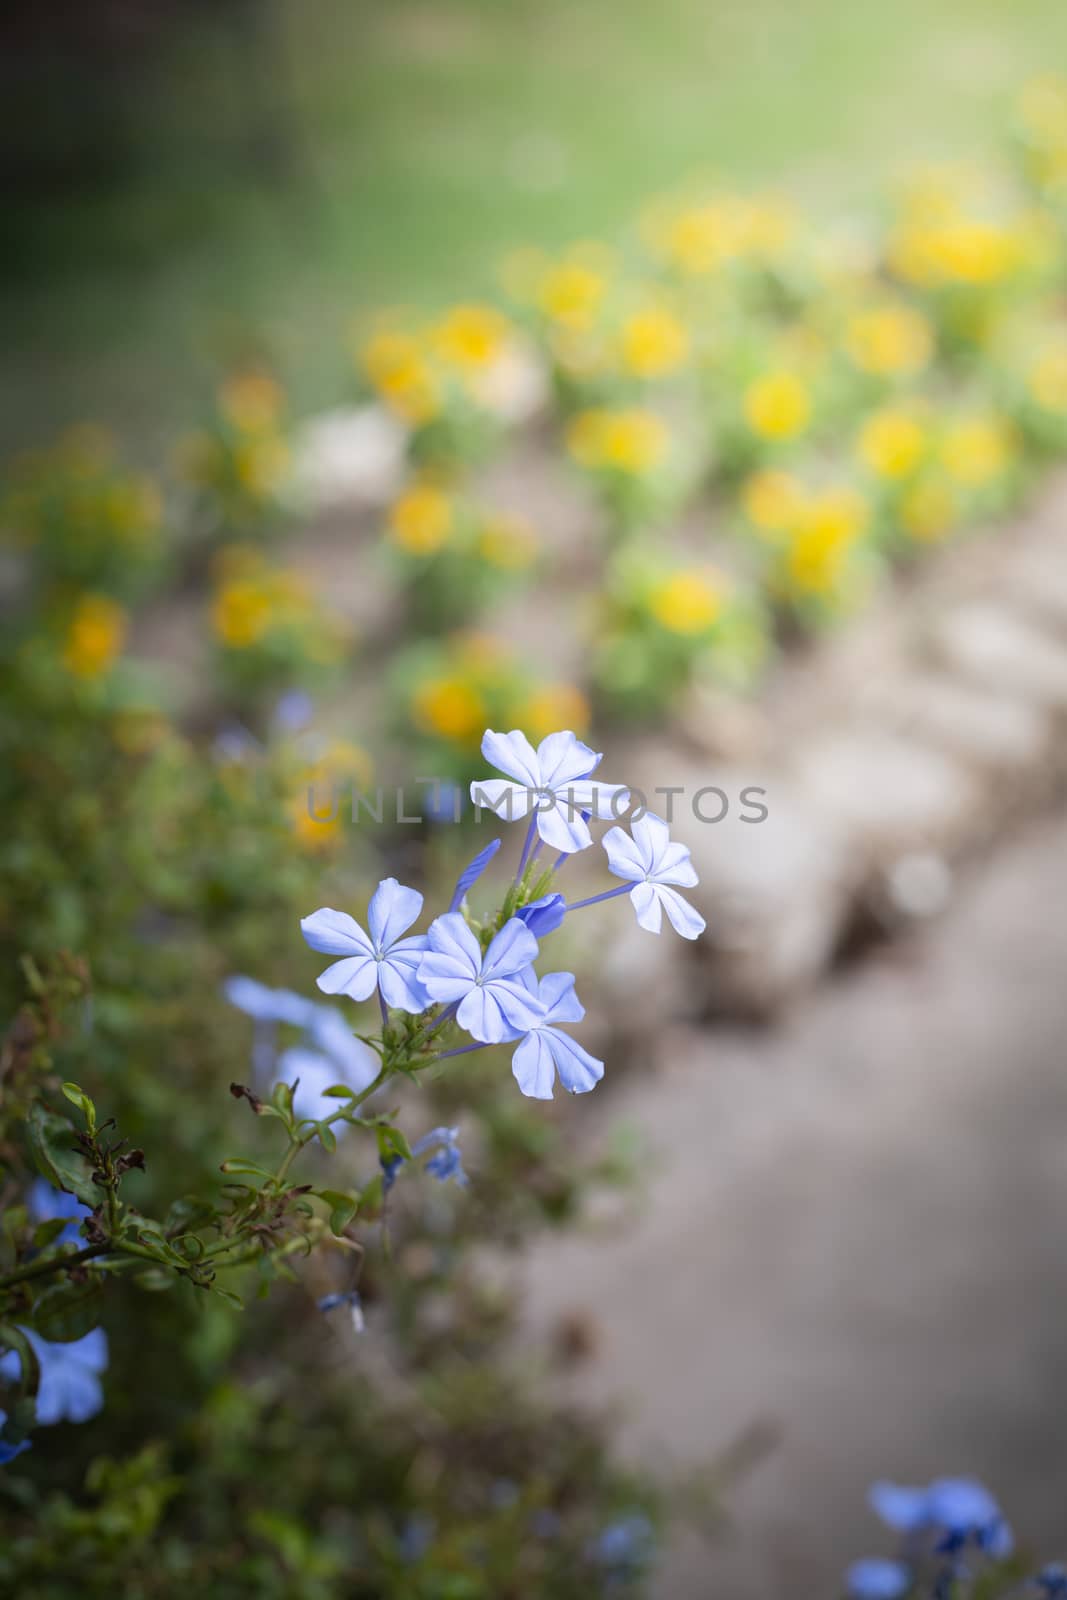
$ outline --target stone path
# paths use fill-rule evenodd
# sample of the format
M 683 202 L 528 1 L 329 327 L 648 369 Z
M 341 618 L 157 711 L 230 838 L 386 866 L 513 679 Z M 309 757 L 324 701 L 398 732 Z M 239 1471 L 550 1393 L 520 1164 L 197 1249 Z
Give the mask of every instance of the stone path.
M 647 1465 L 679 1467 L 711 1458 L 757 1417 L 781 1424 L 783 1444 L 732 1496 L 737 1535 L 728 1547 L 679 1537 L 660 1577 L 663 1600 L 794 1600 L 833 1594 L 842 1562 L 887 1548 L 863 1503 L 866 1484 L 881 1474 L 911 1480 L 945 1472 L 974 1472 L 996 1486 L 1020 1533 L 1046 1557 L 1067 1554 L 1067 1443 L 1062 1424 L 1067 1338 L 1067 817 L 1037 824 L 971 874 L 946 920 L 843 975 L 796 1008 L 775 1030 L 669 1028 L 644 1067 L 605 1086 L 600 1129 L 621 1120 L 639 1133 L 648 1195 L 636 1218 L 537 1241 L 520 1273 L 530 1333 L 538 1342 L 574 1314 L 595 1322 L 594 1354 L 560 1381 L 580 1400 L 623 1404 L 623 1447 Z

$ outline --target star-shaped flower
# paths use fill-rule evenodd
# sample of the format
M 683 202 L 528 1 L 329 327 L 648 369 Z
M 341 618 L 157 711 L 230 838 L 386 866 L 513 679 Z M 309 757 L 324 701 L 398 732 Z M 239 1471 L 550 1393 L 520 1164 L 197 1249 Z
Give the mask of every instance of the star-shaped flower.
M 699 881 L 691 862 L 689 848 L 671 840 L 668 824 L 650 812 L 632 821 L 630 834 L 620 827 L 609 829 L 603 840 L 610 870 L 615 876 L 635 883 L 630 895 L 640 927 L 658 934 L 661 930 L 664 909 L 675 930 L 686 939 L 696 939 L 706 928 L 705 919 L 670 885 L 693 886 Z
M 591 1091 L 603 1076 L 604 1066 L 556 1024 L 581 1021 L 586 1013 L 574 990 L 575 979 L 572 973 L 559 972 L 546 975 L 538 982 L 530 973 L 527 980 L 544 1009 L 544 1018 L 527 1032 L 513 1055 L 513 1072 L 521 1090 L 527 1096 L 542 1099 L 553 1099 L 553 1086 L 557 1073 L 565 1089 L 574 1094 Z
M 568 731 L 553 733 L 541 741 L 535 752 L 526 735 L 517 729 L 505 734 L 487 730 L 482 739 L 482 755 L 511 781 L 489 779 L 473 782 L 470 793 L 475 806 L 484 806 L 508 820 L 518 820 L 535 811 L 537 832 L 542 840 L 552 848 L 569 854 L 587 848 L 593 841 L 584 813 L 594 817 L 618 819 L 629 805 L 629 791 L 623 786 L 591 782 L 590 777 L 602 758 Z
M 432 923 L 427 936 L 428 949 L 419 963 L 418 978 L 431 1000 L 457 1005 L 456 1020 L 476 1041 L 493 1044 L 528 1030 L 541 1020 L 542 1011 L 539 1003 L 520 979 L 538 955 L 537 940 L 517 917 L 509 918 L 484 952 L 460 913 L 445 913 Z
M 379 884 L 368 906 L 369 935 L 349 914 L 324 907 L 302 920 L 301 927 L 306 941 L 313 950 L 342 957 L 318 976 L 318 987 L 327 994 L 344 994 L 356 1001 L 366 1000 L 378 987 L 387 1006 L 418 1015 L 429 1004 L 426 993 L 416 974 L 427 944 L 425 936 L 401 937 L 419 917 L 424 897 L 416 890 L 401 886 L 395 878 L 387 878 Z

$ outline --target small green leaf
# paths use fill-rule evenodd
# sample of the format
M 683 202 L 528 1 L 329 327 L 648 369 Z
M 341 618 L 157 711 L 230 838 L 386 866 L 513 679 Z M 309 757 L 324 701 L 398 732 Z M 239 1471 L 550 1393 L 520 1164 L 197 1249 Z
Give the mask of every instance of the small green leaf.
M 333 1098 L 346 1099 L 354 1098 L 356 1091 L 349 1087 L 343 1084 L 336 1084 L 325 1089 L 322 1092 L 325 1096 Z
M 81 1110 L 85 1118 L 88 1132 L 93 1135 L 96 1130 L 96 1110 L 93 1102 L 77 1083 L 67 1082 L 62 1084 L 62 1092 L 67 1099 Z
M 244 1310 L 243 1301 L 234 1293 L 215 1284 L 212 1287 L 212 1292 L 236 1310 Z
M 67 1343 L 79 1339 L 96 1327 L 100 1320 L 104 1294 L 102 1281 L 95 1277 L 83 1284 L 64 1283 L 47 1290 L 37 1300 L 32 1313 L 32 1322 L 35 1329 L 43 1338 L 53 1342 Z
M 411 1160 L 411 1152 L 407 1139 L 399 1128 L 386 1124 L 377 1129 L 377 1139 L 380 1158 L 387 1161 L 398 1155 L 405 1160 Z
M 324 1149 L 330 1153 L 336 1152 L 337 1140 L 332 1128 L 325 1122 L 319 1122 L 316 1126 L 319 1139 Z
M 335 1234 L 340 1235 L 351 1221 L 359 1207 L 360 1200 L 358 1195 L 330 1189 L 318 1190 L 318 1195 L 330 1208 L 330 1227 Z
M 33 1244 L 35 1249 L 44 1250 L 57 1239 L 67 1226 L 69 1219 L 63 1218 L 56 1218 L 39 1224 L 33 1232 Z
M 269 1180 L 273 1176 L 268 1170 L 252 1162 L 239 1158 L 231 1158 L 223 1162 L 220 1166 L 220 1171 L 229 1174 L 254 1175 Z
M 27 1126 L 32 1155 L 37 1169 L 53 1186 L 75 1194 L 77 1198 L 94 1207 L 100 1200 L 100 1190 L 93 1184 L 88 1166 L 73 1149 L 74 1127 L 68 1119 L 49 1111 L 39 1102 L 35 1102 L 28 1113 Z

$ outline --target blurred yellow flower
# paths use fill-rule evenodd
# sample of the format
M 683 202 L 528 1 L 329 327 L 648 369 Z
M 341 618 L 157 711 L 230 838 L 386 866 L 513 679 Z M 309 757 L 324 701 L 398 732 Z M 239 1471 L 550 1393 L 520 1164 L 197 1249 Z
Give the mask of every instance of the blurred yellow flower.
M 1067 347 L 1062 346 L 1049 350 L 1039 357 L 1030 369 L 1027 380 L 1028 390 L 1036 404 L 1044 410 L 1059 414 L 1067 414 Z
M 723 597 L 721 586 L 711 581 L 700 571 L 686 570 L 675 574 L 655 585 L 648 598 L 649 611 L 662 626 L 673 633 L 689 636 L 705 632 L 717 621 L 722 611 Z
M 523 699 L 513 712 L 515 725 L 521 727 L 534 743 L 561 729 L 570 730 L 580 735 L 587 730 L 590 722 L 590 708 L 587 697 L 573 685 L 553 685 L 538 689 Z
M 763 376 L 749 385 L 744 394 L 743 403 L 744 415 L 751 429 L 763 438 L 778 440 L 792 438 L 804 431 L 811 417 L 812 406 L 808 388 L 793 374 L 785 370 Z
M 795 523 L 804 503 L 804 489 L 800 481 L 791 474 L 777 469 L 765 469 L 748 477 L 741 489 L 741 501 L 744 514 L 754 527 L 764 533 L 781 534 Z
M 855 541 L 866 529 L 870 514 L 868 502 L 859 492 L 846 487 L 829 487 L 809 496 L 803 511 L 801 521 L 803 534 L 814 541 L 821 541 L 828 547 L 843 547 Z
M 607 285 L 604 275 L 582 259 L 571 259 L 551 267 L 541 280 L 538 291 L 538 302 L 543 312 L 551 319 L 573 329 L 584 329 L 590 326 L 602 305 Z
M 538 551 L 538 539 L 533 529 L 524 519 L 502 513 L 496 513 L 487 519 L 483 525 L 478 544 L 480 554 L 491 566 L 510 571 L 526 570 L 536 558 Z
M 912 538 L 924 542 L 936 542 L 949 534 L 956 520 L 957 512 L 956 499 L 949 484 L 939 479 L 925 479 L 912 486 L 902 499 L 899 510 L 901 525 Z
M 413 335 L 395 330 L 384 329 L 375 334 L 364 346 L 361 352 L 362 364 L 371 381 L 387 405 L 403 420 L 415 427 L 433 419 L 440 410 L 440 386 L 420 343 Z
M 467 743 L 479 735 L 486 725 L 486 706 L 477 689 L 463 679 L 452 677 L 432 680 L 419 686 L 414 695 L 413 714 L 418 724 L 426 730 L 457 743 Z
M 433 484 L 416 484 L 401 495 L 393 505 L 389 514 L 389 536 L 394 543 L 410 554 L 423 556 L 433 554 L 443 546 L 448 539 L 454 523 L 453 503 L 449 495 Z
M 677 316 L 665 307 L 652 305 L 634 313 L 625 323 L 622 330 L 622 357 L 625 368 L 637 377 L 649 379 L 665 376 L 677 370 L 688 359 L 689 339 L 685 328 Z
M 373 760 L 363 748 L 347 741 L 335 741 L 319 759 L 300 773 L 297 787 L 287 805 L 287 812 L 297 843 L 310 854 L 325 854 L 334 851 L 343 840 L 343 823 L 351 818 L 351 791 L 364 792 L 370 788 L 374 774 Z
M 432 335 L 437 352 L 442 359 L 466 371 L 480 372 L 496 363 L 503 353 L 510 328 L 505 317 L 493 307 L 479 304 L 465 304 L 453 307 L 436 327 Z
M 890 260 L 897 273 L 907 281 L 924 286 L 954 283 L 983 286 L 998 282 L 1013 272 L 1025 255 L 1023 234 L 1008 226 L 984 219 L 951 214 L 942 220 L 905 223 L 897 232 L 890 244 Z
M 661 233 L 660 248 L 672 264 L 684 273 L 695 276 L 710 273 L 738 253 L 742 242 L 741 220 L 735 206 L 725 199 L 693 207 L 679 213 Z
M 220 410 L 227 421 L 240 432 L 253 433 L 264 431 L 276 425 L 281 415 L 283 396 L 281 388 L 273 378 L 263 372 L 249 372 L 234 375 L 221 386 L 218 398 Z
M 127 617 L 122 607 L 105 595 L 87 594 L 79 599 L 67 632 L 62 657 L 65 666 L 73 675 L 85 679 L 97 678 L 105 674 L 122 650 L 127 631 Z
M 255 645 L 266 633 L 271 623 L 273 609 L 270 597 L 259 583 L 244 579 L 236 579 L 224 584 L 215 598 L 212 609 L 212 625 L 217 635 L 228 648 L 243 649 Z
M 160 528 L 162 517 L 162 498 L 156 483 L 146 476 L 130 475 L 114 483 L 107 492 L 106 503 L 110 525 L 120 540 L 135 545 L 150 541 Z
M 861 427 L 858 440 L 858 452 L 863 462 L 873 473 L 882 478 L 897 479 L 909 476 L 918 466 L 926 450 L 926 430 L 913 414 L 901 409 L 888 408 L 872 414 Z
M 269 435 L 249 436 L 236 446 L 233 457 L 235 474 L 241 487 L 256 498 L 265 498 L 275 493 L 280 487 L 289 465 L 290 457 L 288 445 L 281 436 Z
M 568 433 L 568 446 L 575 460 L 585 467 L 596 469 L 611 469 L 636 476 L 651 472 L 665 459 L 669 443 L 668 429 L 662 419 L 654 413 L 640 408 L 614 410 L 606 409 L 585 410 L 573 420 Z
M 492 633 L 469 630 L 454 635 L 452 641 L 457 662 L 476 677 L 487 677 L 491 679 L 506 664 L 510 652 L 502 639 Z
M 941 445 L 941 460 L 948 473 L 959 482 L 970 487 L 980 487 L 999 477 L 1009 467 L 1013 453 L 1013 441 L 1010 429 L 1003 420 L 993 417 L 973 417 L 956 422 L 946 429 Z
M 920 371 L 928 362 L 932 353 L 933 341 L 929 323 L 922 314 L 910 307 L 895 305 L 883 305 L 858 314 L 851 319 L 846 330 L 846 347 L 852 359 L 862 370 L 881 376 L 893 376 L 911 374 Z

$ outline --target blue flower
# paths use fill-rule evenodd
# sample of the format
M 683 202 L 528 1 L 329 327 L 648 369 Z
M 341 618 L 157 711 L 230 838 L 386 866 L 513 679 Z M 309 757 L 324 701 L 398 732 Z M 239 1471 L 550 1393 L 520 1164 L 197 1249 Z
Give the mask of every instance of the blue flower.
M 457 1022 L 477 1041 L 494 1044 L 535 1026 L 541 1019 L 542 1008 L 520 979 L 537 956 L 537 941 L 517 917 L 511 917 L 493 939 L 483 956 L 479 943 L 459 913 L 447 913 L 434 920 L 427 937 L 428 948 L 419 965 L 418 976 L 431 1000 L 457 1005 Z
M 317 1009 L 314 1002 L 291 991 L 271 988 L 247 976 L 234 976 L 225 980 L 222 987 L 225 998 L 235 1007 L 258 1022 L 281 1023 L 302 1028 L 309 1026 Z
M 484 872 L 501 847 L 501 840 L 497 838 L 491 841 L 469 864 L 463 871 L 458 880 L 448 910 L 452 912 L 457 912 L 468 891 Z
M 664 910 L 676 931 L 686 939 L 696 939 L 705 930 L 706 922 L 671 885 L 690 887 L 698 882 L 688 847 L 671 842 L 668 824 L 650 812 L 632 822 L 630 835 L 621 827 L 610 828 L 603 840 L 610 870 L 615 876 L 635 883 L 630 895 L 640 927 L 659 934 Z
M 1038 1588 L 1042 1589 L 1049 1600 L 1058 1600 L 1067 1595 L 1067 1567 L 1059 1563 L 1052 1563 L 1044 1567 L 1035 1577 L 1033 1581 Z
M 995 1499 L 981 1483 L 971 1478 L 947 1478 L 934 1481 L 927 1490 L 929 1523 L 948 1535 L 961 1540 L 975 1538 L 987 1553 L 1000 1558 L 1010 1554 L 1014 1543 L 1011 1532 Z
M 411 1146 L 412 1157 L 416 1158 L 431 1150 L 435 1152 L 426 1163 L 425 1171 L 443 1183 L 453 1179 L 459 1186 L 464 1186 L 470 1181 L 462 1166 L 462 1158 L 458 1143 L 458 1129 L 440 1126 L 424 1135 Z M 405 1156 L 395 1155 L 387 1159 L 382 1158 L 380 1163 L 383 1175 L 383 1188 L 386 1193 L 391 1189 L 401 1168 L 405 1163 Z
M 91 1214 L 91 1208 L 80 1201 L 75 1195 L 55 1189 L 42 1178 L 36 1178 L 27 1192 L 27 1202 L 31 1215 L 37 1223 L 61 1219 L 71 1219 L 56 1237 L 55 1243 L 82 1243 L 80 1219 Z
M 556 931 L 563 922 L 567 910 L 565 897 L 559 893 L 552 893 L 531 902 L 517 911 L 516 915 L 539 940 Z
M 897 1600 L 907 1592 L 911 1585 L 910 1569 L 901 1562 L 882 1558 L 861 1559 L 851 1565 L 845 1575 L 846 1592 L 850 1600 Z
M 31 1448 L 31 1441 L 27 1438 L 16 1444 L 9 1443 L 0 1436 L 0 1466 L 5 1465 L 23 1453 Z M 7 1424 L 7 1413 L 0 1409 L 0 1431 Z
M 592 844 L 591 832 L 581 813 L 617 820 L 629 805 L 629 792 L 625 787 L 588 781 L 603 757 L 579 741 L 572 731 L 554 733 L 543 739 L 535 751 L 523 732 L 514 730 L 506 734 L 486 730 L 480 747 L 487 761 L 513 781 L 491 779 L 473 782 L 470 793 L 476 807 L 484 806 L 508 820 L 519 820 L 534 811 L 537 834 L 551 848 L 571 854 Z
M 294 1098 L 294 1111 L 299 1118 L 321 1121 L 338 1110 L 338 1099 L 326 1094 L 327 1089 L 342 1083 L 357 1092 L 368 1086 L 377 1074 L 378 1066 L 377 1058 L 368 1049 L 369 1067 L 353 1081 L 339 1066 L 337 1062 L 318 1052 L 301 1046 L 294 1046 L 283 1053 L 278 1061 L 276 1082 L 292 1083 L 299 1079 Z M 335 1134 L 342 1135 L 347 1129 L 343 1121 L 333 1125 Z
M 606 1567 L 615 1569 L 639 1567 L 645 1563 L 650 1555 L 653 1538 L 653 1528 L 648 1518 L 643 1513 L 633 1513 L 606 1526 L 593 1545 L 591 1553 L 594 1560 Z
M 379 987 L 385 1005 L 417 1015 L 427 1007 L 427 995 L 416 974 L 426 943 L 425 936 L 401 937 L 419 916 L 424 898 L 417 890 L 401 886 L 395 878 L 387 878 L 379 884 L 368 906 L 369 936 L 348 914 L 324 907 L 302 920 L 301 927 L 306 941 L 313 950 L 343 957 L 318 976 L 318 988 L 328 994 L 343 993 L 355 1001 L 365 1000 Z
M 317 1307 L 321 1313 L 326 1314 L 343 1307 L 348 1309 L 354 1333 L 362 1333 L 366 1330 L 360 1294 L 355 1289 L 344 1293 L 339 1292 L 325 1295 L 318 1300 Z
M 904 1533 L 915 1533 L 929 1526 L 928 1491 L 924 1488 L 902 1486 L 881 1480 L 871 1486 L 868 1495 L 869 1504 L 879 1518 L 891 1529 Z
M 303 690 L 294 689 L 281 694 L 274 707 L 273 718 L 275 726 L 287 733 L 296 733 L 303 729 L 312 721 L 314 714 L 314 704 L 310 696 Z
M 575 976 L 565 971 L 546 975 L 538 985 L 532 977 L 528 981 L 544 1009 L 544 1018 L 527 1032 L 513 1055 L 513 1073 L 523 1093 L 531 1098 L 552 1099 L 556 1072 L 565 1089 L 574 1094 L 591 1091 L 604 1075 L 604 1065 L 555 1024 L 563 1022 L 578 1022 L 586 1014 L 574 990 Z
M 36 1422 L 43 1427 L 66 1420 L 77 1423 L 85 1422 L 97 1414 L 103 1406 L 103 1391 L 98 1375 L 108 1368 L 108 1348 L 106 1334 L 99 1327 L 77 1340 L 65 1343 L 46 1341 L 31 1329 L 21 1328 L 36 1357 L 39 1368 L 39 1383 L 36 1398 Z M 17 1351 L 11 1350 L 0 1357 L 0 1375 L 9 1381 L 18 1381 L 21 1375 L 21 1359 Z

